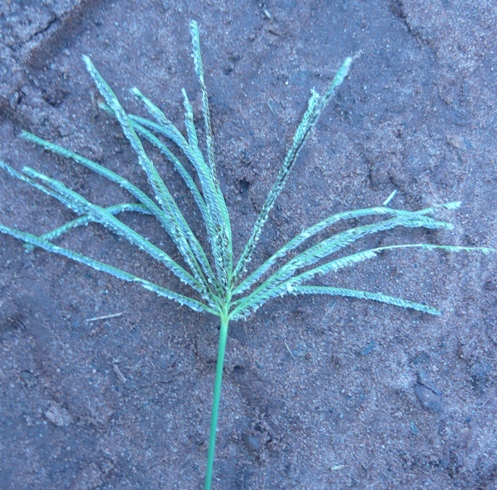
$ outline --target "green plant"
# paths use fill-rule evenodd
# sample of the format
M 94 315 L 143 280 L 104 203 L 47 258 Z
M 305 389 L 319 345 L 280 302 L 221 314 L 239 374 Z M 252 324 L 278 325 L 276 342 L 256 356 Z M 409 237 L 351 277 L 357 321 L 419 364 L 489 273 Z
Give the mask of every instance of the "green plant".
M 126 281 L 135 282 L 145 288 L 198 312 L 214 314 L 220 318 L 220 332 L 213 400 L 205 488 L 211 488 L 217 425 L 226 344 L 229 322 L 247 317 L 270 299 L 282 296 L 316 294 L 372 300 L 436 315 L 440 312 L 433 307 L 376 292 L 307 284 L 313 277 L 342 269 L 373 258 L 380 252 L 401 248 L 415 248 L 453 252 L 478 250 L 487 253 L 493 249 L 414 243 L 378 247 L 335 257 L 336 254 L 366 236 L 399 227 L 432 229 L 453 228 L 450 224 L 431 217 L 443 209 L 455 210 L 460 204 L 455 202 L 434 206 L 413 212 L 384 206 L 347 211 L 328 217 L 297 235 L 248 275 L 247 268 L 271 209 L 284 187 L 290 172 L 312 129 L 337 88 L 347 76 L 353 59 L 347 57 L 323 96 L 313 90 L 306 109 L 278 175 L 255 222 L 251 236 L 237 261 L 233 257 L 231 224 L 226 204 L 217 179 L 207 91 L 204 80 L 197 23 L 191 22 L 194 67 L 201 89 L 206 155 L 201 151 L 194 122 L 192 106 L 183 89 L 186 137 L 168 120 L 161 110 L 135 88 L 131 91 L 144 106 L 153 120 L 126 113 L 112 91 L 88 57 L 83 57 L 87 68 L 105 102 L 101 107 L 118 120 L 127 139 L 135 152 L 153 190 L 156 201 L 126 179 L 95 162 L 27 132 L 22 132 L 22 137 L 55 154 L 68 158 L 119 185 L 131 194 L 137 202 L 122 203 L 106 208 L 95 205 L 60 182 L 26 166 L 21 173 L 1 161 L 0 166 L 10 174 L 58 200 L 76 213 L 79 217 L 48 233 L 38 236 L 2 225 L 0 231 L 23 241 L 29 250 L 37 247 L 66 257 Z M 94 221 L 123 237 L 161 263 L 193 291 L 192 296 L 181 294 L 89 257 L 54 244 L 54 240 L 76 227 Z M 210 250 L 204 249 L 145 151 L 142 140 L 156 147 L 174 167 L 191 193 L 202 217 Z M 175 262 L 169 255 L 122 222 L 117 216 L 124 212 L 144 213 L 155 217 L 181 254 L 185 264 Z M 295 253 L 312 238 L 340 221 L 374 216 L 378 221 L 353 227 L 334 234 Z M 164 139 L 177 147 L 195 171 L 199 186 L 180 160 L 172 152 Z

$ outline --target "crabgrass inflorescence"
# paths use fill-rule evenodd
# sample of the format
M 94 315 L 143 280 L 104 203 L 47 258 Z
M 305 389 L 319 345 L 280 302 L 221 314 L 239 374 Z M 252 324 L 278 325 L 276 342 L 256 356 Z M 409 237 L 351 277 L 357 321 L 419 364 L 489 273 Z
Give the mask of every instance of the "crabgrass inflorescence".
M 376 257 L 381 251 L 412 248 L 453 252 L 478 250 L 487 253 L 493 249 L 419 243 L 392 245 L 346 253 L 347 248 L 367 236 L 399 227 L 433 229 L 452 228 L 450 224 L 433 217 L 442 209 L 454 210 L 460 204 L 455 202 L 438 205 L 415 211 L 395 209 L 387 205 L 342 212 L 329 217 L 302 231 L 251 272 L 248 268 L 271 209 L 283 189 L 300 152 L 323 110 L 347 76 L 352 62 L 351 57 L 345 60 L 323 95 L 313 90 L 306 109 L 275 181 L 254 224 L 251 235 L 238 259 L 233 256 L 232 229 L 226 202 L 218 182 L 207 92 L 204 78 L 197 23 L 191 22 L 191 30 L 195 73 L 200 83 L 205 141 L 201 146 L 197 135 L 191 102 L 183 89 L 186 137 L 173 125 L 158 107 L 135 88 L 131 91 L 148 112 L 150 119 L 125 112 L 115 95 L 88 57 L 83 57 L 88 71 L 105 102 L 100 106 L 118 120 L 148 179 L 154 195 L 150 196 L 126 179 L 95 162 L 30 133 L 23 132 L 22 137 L 57 155 L 63 156 L 93 171 L 120 186 L 133 197 L 132 202 L 119 203 L 109 207 L 98 206 L 60 182 L 29 167 L 24 167 L 22 173 L 0 161 L 0 166 L 10 174 L 58 200 L 78 215 L 76 219 L 40 236 L 1 225 L 0 232 L 22 240 L 28 249 L 38 248 L 61 255 L 126 281 L 134 282 L 159 295 L 199 312 L 219 316 L 220 331 L 211 420 L 205 487 L 211 489 L 217 425 L 225 352 L 229 322 L 247 317 L 269 300 L 280 296 L 315 294 L 372 300 L 437 315 L 439 311 L 431 306 L 375 292 L 308 284 L 316 276 L 343 269 Z M 54 244 L 57 238 L 75 228 L 90 222 L 99 223 L 147 253 L 182 281 L 191 293 L 177 292 L 85 255 Z M 193 230 L 145 150 L 143 142 L 153 145 L 172 164 L 191 194 L 202 217 L 205 230 Z M 183 259 L 181 264 L 118 218 L 124 212 L 144 213 L 153 216 L 171 239 Z M 328 232 L 327 238 L 309 245 L 314 237 L 342 221 L 359 219 L 374 216 L 378 221 L 352 227 L 336 233 Z M 202 247 L 198 233 L 205 233 L 209 249 Z M 183 154 L 179 159 L 170 149 L 170 142 Z M 181 159 L 186 159 L 191 167 L 186 168 Z

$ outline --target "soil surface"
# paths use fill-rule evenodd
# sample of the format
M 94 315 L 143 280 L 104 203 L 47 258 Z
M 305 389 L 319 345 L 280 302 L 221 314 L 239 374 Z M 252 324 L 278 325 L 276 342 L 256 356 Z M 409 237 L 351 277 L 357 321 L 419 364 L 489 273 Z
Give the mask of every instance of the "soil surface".
M 43 151 L 18 138 L 23 128 L 100 162 L 149 190 L 135 157 L 115 121 L 98 108 L 99 97 L 80 57 L 87 53 L 129 111 L 145 114 L 128 90 L 136 85 L 183 130 L 182 86 L 191 96 L 199 123 L 200 95 L 190 57 L 189 20 L 198 20 L 215 136 L 218 171 L 231 213 L 237 255 L 245 243 L 306 106 L 311 87 L 323 91 L 346 56 L 356 56 L 351 73 L 320 120 L 268 222 L 254 264 L 260 263 L 300 230 L 336 212 L 381 204 L 396 189 L 391 207 L 414 210 L 440 202 L 463 201 L 460 211 L 441 213 L 456 226 L 453 231 L 430 233 L 400 229 L 362 241 L 361 248 L 391 243 L 423 242 L 489 246 L 497 244 L 497 142 L 496 125 L 497 7 L 494 0 L 331 0 L 247 2 L 167 0 L 3 0 L 0 4 L 0 158 L 18 169 L 27 164 L 61 180 L 96 203 L 107 205 L 130 200 L 126 193 L 85 169 Z M 438 306 L 444 313 L 438 317 L 370 302 L 322 297 L 289 297 L 272 301 L 245 322 L 232 323 L 228 343 L 215 469 L 215 489 L 497 489 L 497 259 L 492 255 L 409 251 L 391 252 L 335 275 L 320 278 L 315 282 L 382 292 Z M 27 254 L 18 240 L 0 236 L 0 487 L 4 490 L 69 489 L 200 489 L 204 476 L 218 331 L 216 318 L 197 314 L 135 286 L 40 250 Z M 0 223 L 41 234 L 75 216 L 57 202 L 2 172 L 0 176 Z M 127 243 L 95 224 L 75 230 L 58 242 L 182 292 L 187 289 Z M 173 247 L 147 217 L 129 214 L 122 219 L 178 257 Z M 190 222 L 201 230 L 200 222 L 171 168 L 150 151 L 179 201 L 186 203 Z

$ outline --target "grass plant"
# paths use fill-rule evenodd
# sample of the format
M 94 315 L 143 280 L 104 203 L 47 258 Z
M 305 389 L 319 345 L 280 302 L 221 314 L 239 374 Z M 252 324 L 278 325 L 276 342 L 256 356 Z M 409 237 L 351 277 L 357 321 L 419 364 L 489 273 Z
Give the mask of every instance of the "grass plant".
M 395 249 L 414 249 L 453 252 L 478 250 L 487 253 L 493 249 L 419 243 L 398 244 L 350 252 L 348 248 L 368 236 L 396 228 L 451 229 L 451 224 L 436 218 L 438 211 L 456 209 L 460 203 L 452 202 L 414 211 L 395 209 L 387 205 L 341 212 L 326 218 L 301 232 L 249 273 L 248 268 L 271 209 L 284 187 L 301 150 L 324 109 L 347 76 L 352 62 L 351 57 L 345 60 L 323 95 L 312 90 L 308 104 L 279 172 L 256 220 L 249 239 L 237 260 L 233 255 L 232 228 L 225 199 L 218 181 L 208 99 L 201 56 L 198 25 L 191 21 L 194 69 L 200 85 L 204 140 L 201 145 L 195 125 L 192 107 L 185 90 L 183 94 L 185 135 L 181 133 L 156 105 L 135 88 L 131 91 L 148 113 L 148 118 L 126 113 L 112 90 L 87 56 L 83 57 L 88 71 L 105 102 L 100 106 L 118 120 L 125 136 L 135 153 L 153 191 L 152 197 L 123 177 L 95 162 L 28 132 L 21 133 L 24 139 L 87 168 L 125 189 L 133 197 L 130 201 L 107 207 L 98 206 L 57 180 L 26 166 L 21 172 L 1 161 L 0 166 L 12 176 L 53 197 L 76 213 L 77 218 L 41 236 L 0 225 L 0 232 L 22 240 L 28 249 L 39 248 L 68 258 L 125 281 L 137 283 L 144 288 L 197 312 L 215 315 L 220 319 L 219 343 L 215 378 L 205 481 L 205 489 L 209 490 L 212 485 L 215 444 L 227 336 L 230 322 L 246 318 L 271 299 L 284 296 L 313 294 L 370 300 L 437 315 L 441 312 L 432 306 L 376 292 L 310 284 L 311 280 L 326 273 L 338 271 L 377 257 L 379 253 Z M 73 229 L 90 222 L 99 223 L 148 254 L 182 281 L 189 293 L 177 292 L 113 266 L 55 244 L 56 240 Z M 192 196 L 202 218 L 205 230 L 193 230 L 145 150 L 144 142 L 156 148 L 174 167 Z M 175 245 L 183 260 L 179 262 L 120 220 L 122 213 L 143 213 L 154 217 Z M 333 225 L 348 220 L 356 222 L 367 217 L 369 222 L 350 227 L 344 231 L 331 232 Z M 199 232 L 204 234 L 208 248 L 201 245 Z M 316 242 L 317 234 L 328 233 L 326 238 Z M 171 148 L 183 155 L 178 158 Z

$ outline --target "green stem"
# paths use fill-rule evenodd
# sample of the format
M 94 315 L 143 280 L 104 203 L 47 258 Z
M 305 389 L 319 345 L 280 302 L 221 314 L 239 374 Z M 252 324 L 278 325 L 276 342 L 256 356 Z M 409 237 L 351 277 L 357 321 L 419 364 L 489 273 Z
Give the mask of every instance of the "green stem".
M 227 312 L 220 315 L 221 322 L 220 325 L 220 331 L 216 369 L 216 374 L 214 386 L 213 402 L 212 406 L 210 432 L 206 474 L 205 483 L 205 490 L 211 490 L 215 448 L 219 406 L 222 384 L 222 380 L 225 352 L 229 321 L 229 316 Z

